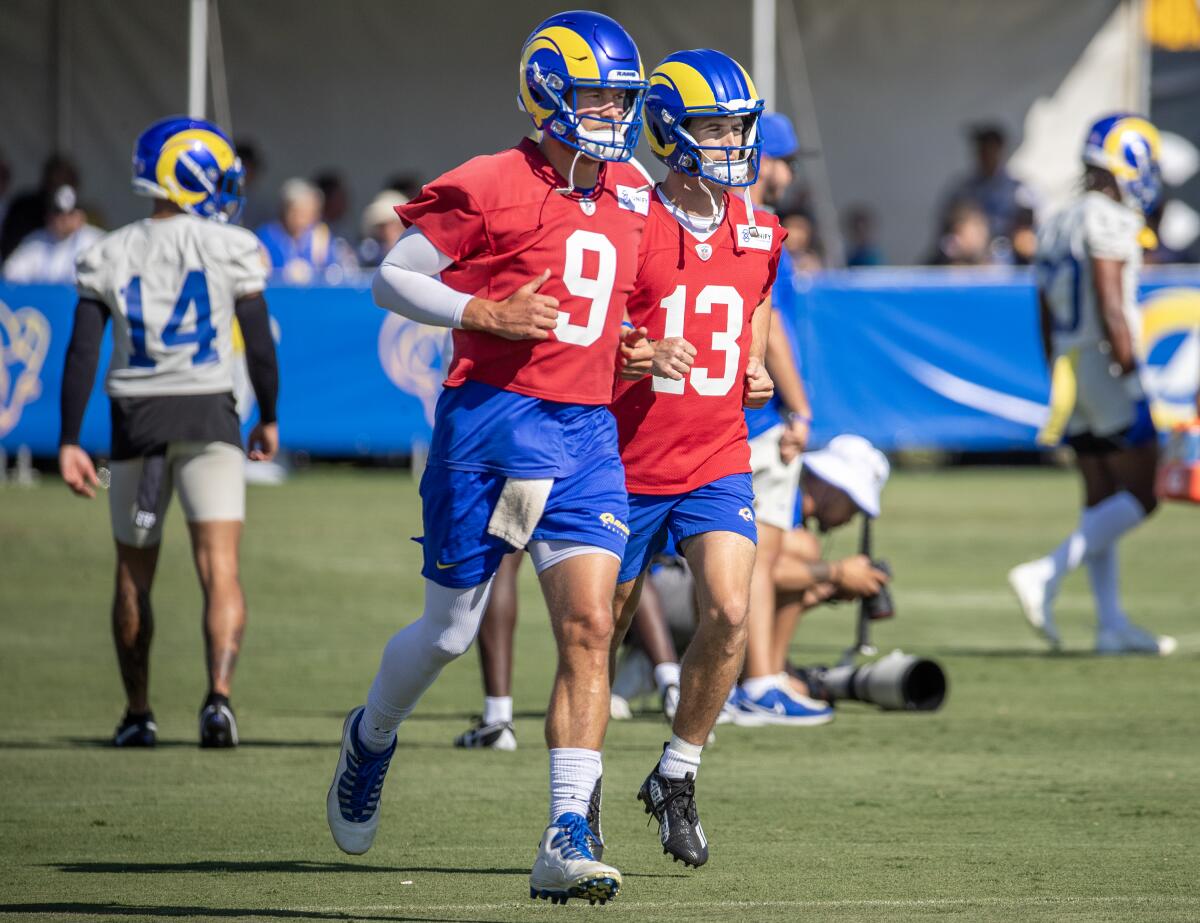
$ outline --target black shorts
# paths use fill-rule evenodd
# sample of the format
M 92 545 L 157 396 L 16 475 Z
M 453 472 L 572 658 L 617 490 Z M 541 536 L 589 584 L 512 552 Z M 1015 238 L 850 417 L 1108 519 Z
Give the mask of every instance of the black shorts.
M 169 443 L 186 442 L 199 443 L 222 442 L 241 447 L 240 425 L 234 395 L 230 392 L 211 394 L 111 398 L 111 456 L 113 460 L 133 459 L 164 451 Z
M 1086 431 L 1066 436 L 1063 441 L 1073 448 L 1078 455 L 1102 455 L 1138 447 L 1154 441 L 1158 438 L 1148 401 L 1142 399 L 1134 406 L 1135 418 L 1134 424 L 1113 434 L 1100 435 L 1090 431 Z

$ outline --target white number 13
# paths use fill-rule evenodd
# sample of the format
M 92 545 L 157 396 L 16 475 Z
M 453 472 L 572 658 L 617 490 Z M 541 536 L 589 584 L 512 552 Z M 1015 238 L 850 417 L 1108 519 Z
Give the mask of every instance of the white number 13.
M 688 381 L 697 393 L 704 396 L 723 396 L 729 393 L 737 381 L 740 358 L 740 347 L 737 341 L 744 323 L 744 301 L 734 287 L 721 285 L 709 285 L 702 289 L 696 299 L 695 310 L 696 314 L 710 314 L 716 304 L 724 304 L 728 310 L 725 331 L 713 331 L 711 349 L 724 352 L 724 368 L 720 377 L 714 377 L 709 369 L 694 365 L 686 379 L 676 380 L 656 376 L 652 377 L 652 389 L 657 392 L 682 394 Z M 667 311 L 664 333 L 664 338 L 683 337 L 687 302 L 686 286 L 680 284 L 671 294 L 660 302 L 660 307 Z
M 576 230 L 567 238 L 563 282 L 568 291 L 574 296 L 591 300 L 585 324 L 572 323 L 567 312 L 559 310 L 555 334 L 559 341 L 584 347 L 590 346 L 599 339 L 604 330 L 615 279 L 617 257 L 615 247 L 607 237 L 600 233 L 583 230 Z M 597 255 L 598 260 L 595 278 L 588 278 L 583 275 L 584 254 L 589 251 Z

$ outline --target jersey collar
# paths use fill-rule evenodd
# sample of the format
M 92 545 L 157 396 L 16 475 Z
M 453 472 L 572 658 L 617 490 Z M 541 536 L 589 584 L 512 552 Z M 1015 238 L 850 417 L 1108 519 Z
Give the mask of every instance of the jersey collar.
M 556 187 L 562 186 L 567 181 L 549 161 L 537 142 L 528 137 L 523 137 L 516 148 L 523 153 L 534 174 L 546 182 Z M 595 185 L 585 195 L 578 189 L 566 197 L 573 199 L 596 198 L 604 189 L 608 163 L 601 161 Z

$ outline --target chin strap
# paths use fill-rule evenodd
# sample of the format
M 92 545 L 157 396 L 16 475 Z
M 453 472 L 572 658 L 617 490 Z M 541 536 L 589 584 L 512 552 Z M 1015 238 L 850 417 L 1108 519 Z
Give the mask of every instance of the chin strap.
M 743 187 L 743 199 L 747 215 L 747 221 L 751 228 L 756 228 L 756 223 L 753 204 L 750 193 L 750 187 Z
M 579 159 L 583 154 L 583 150 L 577 150 L 575 155 L 572 160 L 568 173 L 566 187 L 558 187 L 553 191 L 562 195 L 570 195 L 575 191 L 574 176 L 576 165 Z
M 712 212 L 708 229 L 710 231 L 716 230 L 720 223 L 722 217 L 720 207 L 707 182 L 701 177 L 699 180 L 700 185 L 707 195 L 710 201 Z

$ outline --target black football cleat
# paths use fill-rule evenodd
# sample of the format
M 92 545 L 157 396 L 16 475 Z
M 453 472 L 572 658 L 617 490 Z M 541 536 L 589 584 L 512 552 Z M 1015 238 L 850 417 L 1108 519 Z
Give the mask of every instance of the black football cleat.
M 199 744 L 201 748 L 233 748 L 238 746 L 238 732 L 236 720 L 229 701 L 225 696 L 210 694 L 200 712 L 200 740 Z
M 487 724 L 480 717 L 473 727 L 458 736 L 454 741 L 454 747 L 473 749 L 490 749 L 504 751 L 512 751 L 518 748 L 512 723 L 504 721 Z
M 148 711 L 141 714 L 134 714 L 127 710 L 121 722 L 115 730 L 112 742 L 115 747 L 135 747 L 150 748 L 156 746 L 157 738 L 157 726 L 152 712 Z
M 592 854 L 597 861 L 602 861 L 605 846 L 601 826 L 602 788 L 602 777 L 598 777 L 590 798 L 586 819 L 588 823 L 588 839 Z
M 644 782 L 637 797 L 644 805 L 647 814 L 652 814 L 659 823 L 659 833 L 664 853 L 692 868 L 698 868 L 708 861 L 708 844 L 698 817 L 695 801 L 694 774 L 689 772 L 682 781 L 669 779 L 660 774 L 657 765 Z

